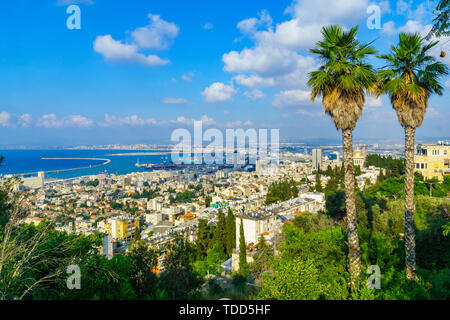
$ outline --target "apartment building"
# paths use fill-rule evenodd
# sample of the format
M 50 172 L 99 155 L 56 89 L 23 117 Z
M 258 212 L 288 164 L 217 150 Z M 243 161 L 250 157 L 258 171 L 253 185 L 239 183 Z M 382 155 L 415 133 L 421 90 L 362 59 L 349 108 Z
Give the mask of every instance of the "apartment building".
M 110 218 L 108 218 L 104 225 L 104 232 L 107 234 L 111 234 L 114 240 L 119 239 L 126 239 L 132 237 L 137 229 L 139 229 L 140 225 L 140 218 L 129 215 L 124 215 L 122 216 L 117 216 Z
M 441 182 L 445 176 L 450 176 L 450 142 L 446 141 L 447 142 L 441 142 L 437 144 L 419 144 L 416 149 L 416 154 L 414 158 L 415 166 L 415 171 L 419 172 L 427 179 L 438 178 Z

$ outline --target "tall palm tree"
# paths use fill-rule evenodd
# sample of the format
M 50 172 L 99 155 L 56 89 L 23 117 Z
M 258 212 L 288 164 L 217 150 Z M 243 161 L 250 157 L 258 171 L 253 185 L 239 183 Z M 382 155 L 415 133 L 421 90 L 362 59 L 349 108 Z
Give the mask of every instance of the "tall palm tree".
M 415 261 L 414 200 L 414 160 L 415 130 L 422 124 L 430 95 L 434 92 L 442 96 L 443 88 L 438 79 L 448 73 L 448 66 L 438 61 L 427 52 L 438 43 L 438 41 L 427 43 L 420 34 L 400 33 L 398 46 L 392 46 L 389 54 L 378 56 L 388 64 L 379 72 L 378 94 L 386 93 L 390 96 L 392 105 L 396 112 L 399 121 L 405 132 L 405 158 L 406 162 L 405 175 L 405 240 L 406 262 L 406 275 L 408 280 L 416 279 Z
M 356 38 L 358 27 L 352 28 L 348 31 L 343 31 L 341 26 L 336 25 L 323 27 L 321 32 L 323 37 L 310 52 L 317 54 L 322 63 L 319 70 L 309 73 L 308 85 L 311 89 L 311 100 L 314 101 L 318 96 L 322 96 L 322 102 L 325 112 L 330 115 L 337 129 L 342 131 L 344 164 L 345 170 L 346 218 L 348 231 L 349 263 L 349 270 L 351 278 L 351 287 L 355 288 L 360 273 L 361 263 L 357 225 L 355 199 L 355 186 L 353 160 L 353 154 L 352 133 L 362 112 L 365 100 L 364 90 L 372 87 L 376 81 L 376 73 L 372 66 L 364 62 L 368 56 L 376 53 L 375 49 L 368 44 L 360 43 Z

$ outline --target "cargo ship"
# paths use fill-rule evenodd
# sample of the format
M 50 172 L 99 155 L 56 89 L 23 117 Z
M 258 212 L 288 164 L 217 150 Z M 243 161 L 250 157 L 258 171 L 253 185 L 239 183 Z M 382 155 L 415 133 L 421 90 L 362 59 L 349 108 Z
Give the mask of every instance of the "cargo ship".
M 137 167 L 142 168 L 146 170 L 177 170 L 186 168 L 189 165 L 185 164 L 176 164 L 172 162 L 163 163 L 153 164 L 140 164 L 139 161 L 134 165 Z

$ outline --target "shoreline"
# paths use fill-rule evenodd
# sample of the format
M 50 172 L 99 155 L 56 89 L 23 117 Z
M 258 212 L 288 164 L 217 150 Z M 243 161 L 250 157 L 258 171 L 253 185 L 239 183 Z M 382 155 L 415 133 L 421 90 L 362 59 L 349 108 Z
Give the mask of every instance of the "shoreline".
M 171 151 L 167 151 L 169 152 L 144 152 L 126 153 L 120 153 L 110 154 L 106 154 L 106 156 L 141 156 L 158 155 L 170 155 L 171 153 Z
M 111 161 L 110 159 L 102 158 L 48 158 L 44 157 L 40 159 L 43 160 L 82 160 L 99 161 L 103 161 L 102 163 L 88 166 L 73 168 L 62 169 L 43 171 L 32 172 L 28 173 L 12 174 L 11 175 L 17 176 L 21 176 L 38 174 L 38 172 L 44 172 L 45 174 L 50 173 L 55 173 L 71 171 L 80 170 L 99 167 L 102 166 L 109 164 Z

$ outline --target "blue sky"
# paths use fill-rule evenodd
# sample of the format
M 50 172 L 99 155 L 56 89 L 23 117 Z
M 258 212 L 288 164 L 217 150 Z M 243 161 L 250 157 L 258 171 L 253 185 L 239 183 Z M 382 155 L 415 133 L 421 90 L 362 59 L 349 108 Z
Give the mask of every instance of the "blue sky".
M 383 53 L 395 42 L 399 31 L 426 32 L 432 20 L 431 11 L 437 1 L 300 0 L 296 1 L 239 0 L 221 1 L 204 0 L 188 1 L 53 0 L 37 1 L 2 1 L 0 13 L 0 127 L 1 145 L 38 145 L 42 146 L 119 143 L 123 144 L 168 142 L 172 131 L 177 128 L 191 128 L 193 120 L 203 119 L 205 125 L 223 130 L 227 128 L 279 128 L 281 139 L 340 138 L 329 117 L 324 114 L 320 101 L 311 105 L 305 81 L 307 73 L 317 67 L 317 62 L 307 51 L 320 37 L 321 25 L 339 23 L 347 27 L 360 24 L 359 38 L 364 42 L 376 39 L 375 46 Z M 355 132 L 355 139 L 403 140 L 403 132 L 386 96 L 379 100 L 369 98 Z M 446 77 L 446 93 L 440 97 L 432 97 L 424 123 L 417 131 L 417 138 L 450 137 L 448 104 L 450 81 Z M 81 11 L 81 30 L 68 30 L 66 9 L 71 4 L 77 4 Z M 368 29 L 366 22 L 370 15 L 367 10 L 370 5 L 378 5 L 381 10 L 381 29 Z M 450 41 L 442 47 L 450 52 Z M 450 64 L 449 52 L 443 61 Z M 433 54 L 438 55 L 441 49 L 439 45 Z

